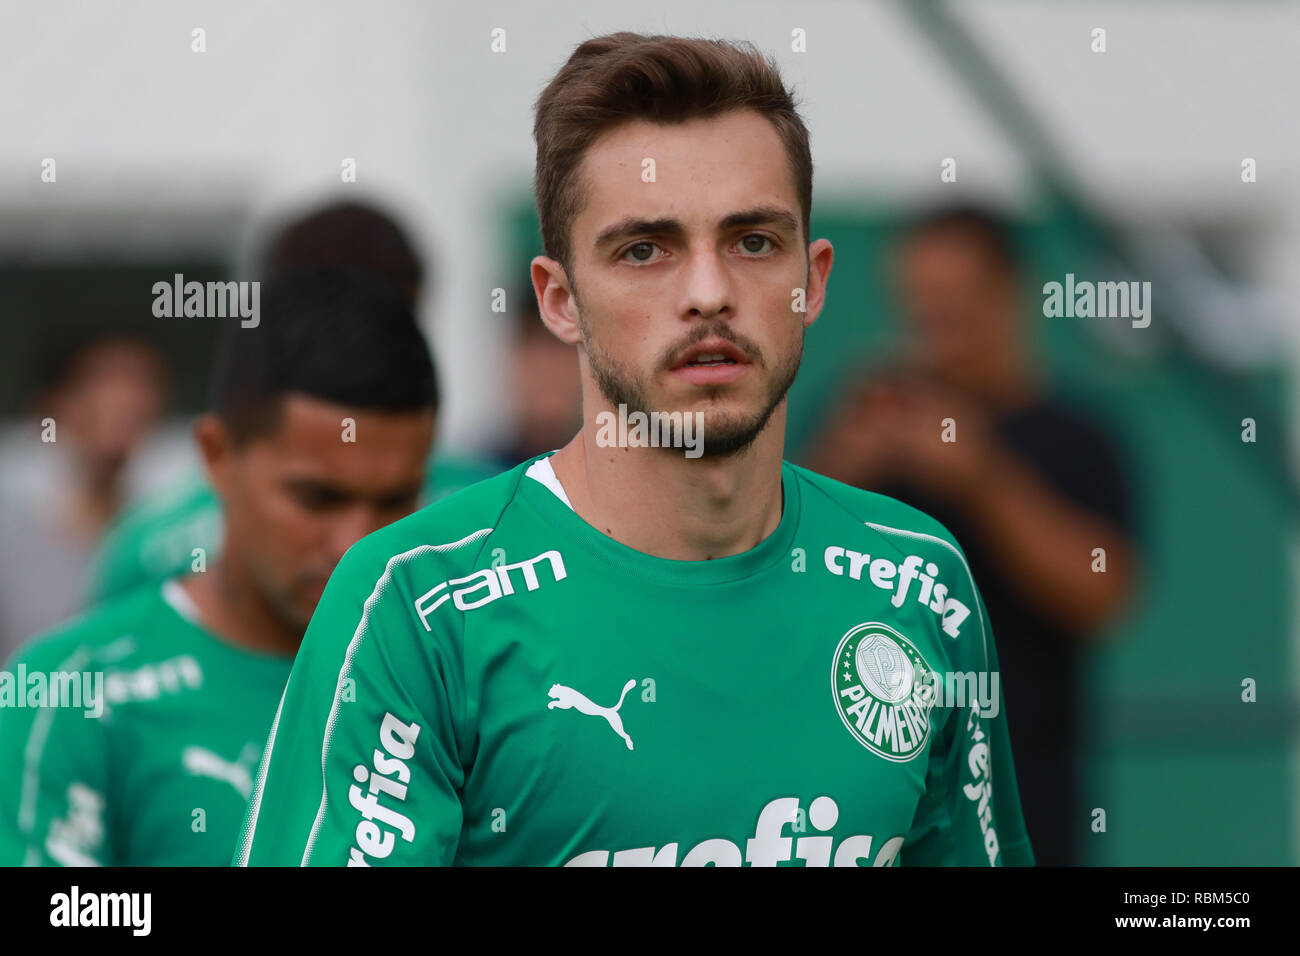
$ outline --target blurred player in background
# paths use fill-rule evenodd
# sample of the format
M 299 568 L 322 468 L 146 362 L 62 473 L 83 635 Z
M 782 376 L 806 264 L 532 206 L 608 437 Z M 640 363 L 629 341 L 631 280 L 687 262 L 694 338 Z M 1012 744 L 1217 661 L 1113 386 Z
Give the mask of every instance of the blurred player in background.
M 538 456 L 364 539 L 340 563 L 311 622 L 276 715 L 236 859 L 240 865 L 1002 865 L 1034 862 L 1020 815 L 1001 694 L 984 679 L 998 668 L 994 641 L 976 586 L 950 533 L 917 509 L 783 463 L 787 393 L 800 365 L 805 331 L 821 310 L 833 255 L 829 241 L 809 239 L 813 171 L 807 131 L 774 64 L 751 47 L 708 40 L 620 33 L 584 41 L 543 92 L 537 104 L 535 188 L 546 252 L 530 264 L 535 294 L 548 331 L 577 351 L 585 418 L 579 433 L 553 455 Z M 641 441 L 614 438 L 611 419 L 676 414 L 679 429 Z M 931 674 L 983 674 L 981 702 L 940 702 Z M 653 184 L 640 178 L 646 156 L 658 165 Z
M 224 513 L 222 553 L 201 573 L 176 576 L 101 606 L 29 646 L 7 667 L 11 673 L 104 673 L 97 717 L 67 706 L 0 709 L 0 865 L 228 865 L 263 743 L 301 637 L 334 565 L 357 539 L 415 510 L 435 430 L 437 387 L 433 363 L 406 297 L 374 277 L 335 270 L 297 270 L 272 280 L 263 288 L 260 325 L 224 327 L 214 371 L 212 411 L 195 422 L 195 439 Z
M 514 304 L 508 380 L 514 429 L 510 443 L 494 456 L 508 468 L 544 452 L 555 450 L 568 442 L 582 422 L 582 403 L 580 379 L 573 358 L 573 349 L 550 333 L 541 319 L 532 288 L 522 288 L 513 297 Z
M 1131 510 L 1124 472 L 1109 439 L 1080 412 L 1052 396 L 1034 361 L 1031 319 L 1020 303 L 1020 267 L 1010 227 L 1000 216 L 974 205 L 936 209 L 910 224 L 899 252 L 898 275 L 907 337 L 899 360 L 870 372 L 855 385 L 807 457 L 808 466 L 843 481 L 903 500 L 938 518 L 962 542 L 996 628 L 1005 686 L 1009 686 L 1022 806 L 1040 865 L 1079 864 L 1077 844 L 1089 821 L 1077 808 L 1081 652 L 1098 636 L 1128 598 L 1134 574 Z M 942 422 L 955 421 L 956 441 L 941 442 Z M 1105 573 L 1097 573 L 1095 548 L 1105 549 Z
M 157 348 L 140 339 L 109 334 L 80 343 L 56 357 L 45 377 L 45 385 L 32 406 L 44 442 L 26 481 L 9 474 L 10 484 L 0 492 L 0 645 L 0 660 L 8 657 L 23 640 L 62 621 L 79 608 L 94 550 L 127 496 L 126 471 L 130 458 L 157 424 L 166 402 L 168 379 L 165 361 Z
M 329 203 L 292 219 L 277 232 L 259 258 L 267 277 L 304 268 L 325 267 L 360 271 L 394 287 L 415 310 L 428 281 L 424 265 L 412 242 L 392 217 L 374 206 L 349 200 Z M 96 558 L 90 596 L 91 604 L 188 569 L 196 546 L 214 555 L 220 545 L 221 509 L 216 494 L 202 475 L 196 475 L 130 509 L 109 532 Z M 434 501 L 500 470 L 492 463 L 463 456 L 435 453 L 429 464 L 422 500 Z

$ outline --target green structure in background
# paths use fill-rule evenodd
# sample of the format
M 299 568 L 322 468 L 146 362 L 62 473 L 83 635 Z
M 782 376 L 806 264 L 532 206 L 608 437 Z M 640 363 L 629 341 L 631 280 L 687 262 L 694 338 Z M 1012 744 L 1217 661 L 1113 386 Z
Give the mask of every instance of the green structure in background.
M 1289 541 L 1296 509 L 1288 475 L 1282 469 L 1282 370 L 1227 380 L 1170 347 L 1137 360 L 1114 354 L 1090 324 L 1125 319 L 1036 319 L 1040 358 L 1059 394 L 1091 412 L 1109 430 L 1128 466 L 1143 563 L 1138 599 L 1096 653 L 1084 726 L 1090 728 L 1081 807 L 1104 812 L 1105 832 L 1089 832 L 1084 844 L 1089 862 L 1096 865 L 1292 865 L 1297 862 L 1290 764 L 1294 718 L 1287 647 L 1291 630 Z M 808 332 L 803 367 L 790 396 L 787 456 L 796 462 L 843 381 L 862 360 L 889 349 L 898 329 L 887 272 L 888 255 L 900 221 L 897 211 L 819 199 L 813 214 L 813 236 L 831 240 L 836 254 L 825 311 Z M 1031 251 L 1024 293 L 1026 309 L 1041 314 L 1041 283 L 1072 273 L 1115 279 L 1106 247 L 1086 224 L 1064 210 L 1045 213 L 1022 227 L 1023 247 Z M 531 198 L 520 196 L 504 213 L 509 261 L 520 277 L 541 245 Z M 1257 444 L 1241 442 L 1241 418 L 1261 422 Z M 1159 288 L 1151 327 L 1142 333 L 1163 337 Z M 1247 678 L 1257 685 L 1254 704 L 1242 700 Z

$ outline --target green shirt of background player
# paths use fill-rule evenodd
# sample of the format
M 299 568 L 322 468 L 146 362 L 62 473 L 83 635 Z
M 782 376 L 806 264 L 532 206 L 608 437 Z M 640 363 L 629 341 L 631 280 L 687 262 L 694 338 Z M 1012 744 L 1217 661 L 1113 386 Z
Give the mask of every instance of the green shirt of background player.
M 367 537 L 340 564 L 309 627 L 273 726 L 235 861 L 243 865 L 993 865 L 1033 862 L 1017 799 L 991 627 L 961 550 L 937 521 L 892 499 L 839 484 L 782 462 L 787 392 L 799 368 L 805 331 L 822 309 L 833 256 L 828 241 L 809 241 L 812 168 L 807 133 L 775 68 L 757 53 L 722 42 L 619 34 L 585 41 L 538 99 L 536 191 L 546 255 L 532 260 L 532 281 L 546 328 L 578 351 L 584 426 L 568 444 Z M 607 422 L 653 412 L 700 419 L 703 449 L 630 441 L 611 448 Z M 928 678 L 960 673 L 979 679 L 981 700 L 937 700 Z
M 212 411 L 196 421 L 195 436 L 210 481 L 224 507 L 223 547 L 205 572 L 174 578 L 98 608 L 22 650 L 8 671 L 102 673 L 102 715 L 95 717 L 73 707 L 0 707 L 0 864 L 211 865 L 228 864 L 267 732 L 299 642 L 335 563 L 357 539 L 413 511 L 419 499 L 435 426 L 438 393 L 431 358 L 406 300 L 377 279 L 327 269 L 288 273 L 264 284 L 261 321 L 256 328 L 225 327 L 215 367 Z

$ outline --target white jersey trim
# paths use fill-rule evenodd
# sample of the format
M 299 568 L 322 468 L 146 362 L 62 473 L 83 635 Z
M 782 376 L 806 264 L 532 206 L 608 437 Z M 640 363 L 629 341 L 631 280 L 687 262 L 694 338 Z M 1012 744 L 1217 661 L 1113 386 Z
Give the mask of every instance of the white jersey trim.
M 193 624 L 201 626 L 201 617 L 198 607 L 182 586 L 177 578 L 170 578 L 163 582 L 161 587 L 163 599 L 183 618 Z
M 549 456 L 534 462 L 525 472 L 526 477 L 533 478 L 553 492 L 570 510 L 574 510 L 572 505 L 568 498 L 564 489 L 554 471 Z

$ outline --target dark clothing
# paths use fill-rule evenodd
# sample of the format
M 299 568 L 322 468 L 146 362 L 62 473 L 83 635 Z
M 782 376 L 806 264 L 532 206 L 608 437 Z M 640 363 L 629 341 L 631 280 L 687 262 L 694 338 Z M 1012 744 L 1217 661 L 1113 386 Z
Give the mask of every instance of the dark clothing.
M 1077 838 L 1088 824 L 1077 805 L 1080 687 L 1080 654 L 1078 638 L 1041 615 L 1021 598 L 992 558 L 985 543 L 959 512 L 908 484 L 892 484 L 871 489 L 911 504 L 942 522 L 962 547 L 985 602 L 997 648 L 1022 809 L 1037 862 L 1041 865 L 1078 865 Z M 1063 403 L 1044 398 L 995 421 L 995 428 L 1002 441 L 1045 481 L 1080 506 L 1131 536 L 1131 506 L 1123 470 L 1111 444 L 1098 429 Z

